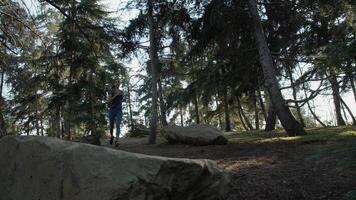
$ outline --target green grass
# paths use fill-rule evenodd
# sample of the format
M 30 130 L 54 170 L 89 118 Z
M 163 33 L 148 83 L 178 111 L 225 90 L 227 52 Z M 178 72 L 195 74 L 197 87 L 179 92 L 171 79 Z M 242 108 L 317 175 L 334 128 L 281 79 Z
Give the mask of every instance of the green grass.
M 311 155 L 305 159 L 313 160 L 317 162 L 329 161 L 332 160 L 337 166 L 356 167 L 356 131 L 349 126 L 343 126 L 341 127 L 333 127 L 321 128 L 307 129 L 307 134 L 302 136 L 288 136 L 284 131 L 279 131 L 270 133 L 256 132 L 249 132 L 237 134 L 235 133 L 226 133 L 230 143 L 242 143 L 246 142 L 251 143 L 276 143 L 283 142 L 297 144 L 310 149 Z
M 344 200 L 356 200 L 356 190 L 352 190 L 354 191 L 348 191 L 350 192 L 346 193 L 343 199 Z
M 230 143 L 243 142 L 250 142 L 257 143 L 272 142 L 289 141 L 306 142 L 310 141 L 312 142 L 316 140 L 321 141 L 328 141 L 344 139 L 351 138 L 356 138 L 356 131 L 352 130 L 352 127 L 348 126 L 343 126 L 341 127 L 333 127 L 321 128 L 307 129 L 307 134 L 300 136 L 288 136 L 284 131 L 280 130 L 272 132 L 266 132 L 261 131 L 249 132 L 237 133 L 229 132 L 225 133 L 226 137 L 228 138 Z

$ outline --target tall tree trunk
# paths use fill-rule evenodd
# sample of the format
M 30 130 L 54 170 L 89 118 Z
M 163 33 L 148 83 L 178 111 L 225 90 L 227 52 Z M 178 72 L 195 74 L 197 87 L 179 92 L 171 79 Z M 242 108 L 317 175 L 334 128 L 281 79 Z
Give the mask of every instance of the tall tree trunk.
M 267 118 L 267 115 L 264 103 L 262 97 L 261 90 L 259 87 L 258 92 L 259 103 L 264 117 L 265 122 Z
M 326 127 L 326 126 L 318 117 L 312 109 L 308 101 L 307 100 L 307 105 L 310 112 L 313 116 L 315 120 L 319 123 L 324 127 Z
M 41 136 L 44 136 L 44 132 L 43 119 L 41 118 L 40 122 L 41 132 Z
M 6 135 L 6 129 L 5 122 L 3 114 L 4 106 L 5 102 L 2 96 L 2 92 L 4 84 L 4 75 L 5 73 L 4 66 L 2 66 L 1 74 L 0 91 L 0 139 L 1 137 Z
M 351 82 L 351 86 L 353 93 L 355 102 L 356 104 L 356 89 L 354 80 L 353 78 L 349 81 Z
M 156 28 L 155 23 L 153 17 L 153 2 L 152 0 L 148 0 L 148 15 L 149 35 L 149 39 L 150 45 L 149 52 L 151 71 L 151 80 L 152 78 L 151 87 L 152 97 L 151 114 L 150 127 L 149 144 L 154 144 L 156 143 L 157 121 L 157 78 L 157 68 L 158 60 L 157 51 L 156 32 Z
M 269 106 L 266 122 L 265 131 L 270 131 L 275 130 L 276 122 L 277 119 L 276 112 L 272 103 L 270 102 L 269 101 Z
M 296 101 L 297 101 L 297 91 L 294 86 L 294 80 L 292 70 L 290 67 L 291 66 L 287 66 L 287 71 L 290 81 L 292 88 L 293 99 Z M 301 109 L 298 103 L 299 102 L 296 102 L 294 103 L 296 108 L 298 117 L 301 125 L 304 127 L 305 127 L 305 123 L 301 113 Z
M 95 115 L 95 110 L 94 108 L 95 100 L 93 92 L 95 86 L 93 74 L 94 74 L 94 70 L 95 69 L 91 68 L 90 75 L 89 86 L 89 92 L 90 110 L 90 127 L 91 135 L 93 135 L 97 137 L 101 137 L 98 135 L 97 134 L 96 128 Z
M 180 115 L 181 127 L 185 126 L 184 125 L 183 112 L 183 110 L 182 105 L 179 105 L 180 111 Z
M 346 75 L 349 79 L 351 88 L 353 93 L 355 104 L 356 102 L 356 91 L 355 82 L 356 80 L 354 74 L 353 76 L 353 71 L 351 66 L 350 63 L 348 63 L 349 69 L 345 71 Z
M 5 121 L 4 118 L 3 113 L 5 105 L 5 100 L 4 100 L 2 95 L 3 91 L 4 79 L 5 70 L 5 66 L 3 65 L 1 65 L 1 71 L 0 94 L 0 139 L 3 135 L 4 136 L 7 134 Z M 6 50 L 4 47 L 4 54 L 6 57 Z
M 324 127 L 327 127 L 327 125 L 322 122 L 311 107 L 309 101 L 305 102 L 307 103 L 308 108 L 310 112 L 313 116 L 316 121 Z M 308 96 L 306 90 L 304 89 L 304 91 L 303 89 L 305 97 L 307 97 Z M 302 75 L 302 71 L 299 65 L 299 70 Z M 303 81 L 303 88 L 306 88 L 305 87 L 305 85 Z
M 28 119 L 27 122 L 25 124 L 25 131 L 27 136 L 31 135 L 30 134 L 30 123 Z
M 2 67 L 1 72 L 1 78 L 0 82 L 1 80 L 0 85 L 0 97 L 2 97 L 3 90 L 4 80 L 5 69 L 2 69 L 5 67 Z
M 222 120 L 220 112 L 218 112 L 218 120 L 220 129 L 223 130 Z M 219 103 L 218 98 L 219 100 L 219 96 L 220 95 L 216 94 L 215 102 L 216 104 L 217 109 L 219 107 Z
M 7 135 L 6 126 L 3 114 L 4 107 L 4 103 L 5 103 L 3 98 L 0 94 L 0 139 L 3 136 Z
M 345 122 L 347 125 L 348 118 L 345 110 L 345 106 L 342 104 L 341 103 L 341 108 Z
M 35 92 L 34 96 L 35 94 L 35 100 L 34 104 L 35 108 L 35 120 L 36 134 L 39 135 L 40 135 L 39 117 L 39 113 L 38 113 L 39 111 L 38 106 L 39 108 L 38 102 L 39 100 L 37 92 L 37 84 L 35 81 L 34 86 Z M 35 70 L 34 76 L 36 77 L 37 75 L 37 66 L 36 68 L 35 63 L 33 63 L 33 68 L 34 66 Z
M 66 111 L 62 111 L 65 109 L 59 108 L 61 109 L 60 111 L 61 115 L 60 118 L 61 116 L 60 120 L 61 119 L 60 123 L 61 133 L 61 138 L 63 139 L 65 135 L 65 131 L 66 127 L 65 129 L 66 123 L 65 125 L 66 121 L 66 116 L 64 112 Z
M 243 127 L 246 131 L 250 130 L 246 125 L 242 116 L 240 108 L 238 106 L 238 113 L 240 120 L 241 123 Z
M 237 100 L 237 104 L 238 108 L 243 120 L 244 120 L 246 125 L 247 125 L 248 129 L 249 130 L 253 130 L 253 128 L 249 120 L 245 114 L 242 107 L 241 103 L 238 97 L 236 98 Z
M 57 124 L 55 126 L 56 137 L 58 138 L 61 138 L 61 109 L 59 105 L 57 108 L 56 106 L 55 118 L 54 116 L 55 122 L 53 123 Z
M 351 110 L 344 100 L 340 97 L 342 96 L 339 96 L 340 100 L 342 104 L 346 109 L 351 117 L 353 122 L 353 125 L 356 125 L 356 120 Z M 345 117 L 346 119 L 346 115 L 345 113 Z
M 342 119 L 341 108 L 340 99 L 339 88 L 336 77 L 335 75 L 331 75 L 330 79 L 329 80 L 331 84 L 332 92 L 334 102 L 336 117 L 338 127 L 339 126 L 346 125 L 346 124 L 343 118 Z
M 237 107 L 238 115 L 241 123 L 244 129 L 247 131 L 249 130 L 246 125 L 243 119 L 240 108 L 241 107 Z
M 193 98 L 194 108 L 196 120 L 196 124 L 199 124 L 200 122 L 199 110 L 198 105 L 198 100 L 196 92 L 195 93 Z
M 231 123 L 229 111 L 228 98 L 228 89 L 225 85 L 224 92 L 224 104 L 225 120 L 225 131 L 231 131 Z
M 166 108 L 164 100 L 163 93 L 161 78 L 158 78 L 158 92 L 159 96 L 160 110 L 161 115 L 160 116 L 162 126 L 166 126 L 168 125 L 166 117 Z
M 133 119 L 132 109 L 131 94 L 130 82 L 129 80 L 128 87 L 128 96 L 127 94 L 128 98 L 128 102 L 129 114 L 130 125 L 130 129 L 133 130 L 134 126 L 133 128 L 134 124 Z
M 73 86 L 74 70 L 75 56 L 75 52 L 71 52 L 71 62 L 69 68 L 69 80 L 68 85 L 69 89 L 67 101 L 67 112 L 65 130 L 67 135 L 67 139 L 70 140 L 72 139 L 72 130 L 71 128 L 72 124 L 73 113 L 72 115 L 73 105 Z M 72 0 L 71 3 L 70 13 L 70 17 L 72 20 L 70 28 L 73 34 L 75 31 L 75 24 L 74 22 L 76 15 L 75 0 Z
M 268 47 L 257 9 L 257 4 L 256 0 L 248 0 L 248 4 L 252 19 L 253 30 L 255 37 L 256 42 L 259 53 L 260 61 L 262 67 L 265 80 L 265 86 L 268 91 L 277 114 L 284 128 L 289 135 L 294 135 L 305 134 L 303 127 L 293 116 L 286 104 L 281 93 L 278 82 L 276 77 L 276 73 L 274 65 L 270 51 Z
M 259 116 L 257 104 L 257 100 L 255 91 L 251 94 L 253 95 L 252 97 L 254 110 L 255 118 L 255 129 L 258 130 L 259 130 Z
M 73 72 L 72 68 L 74 67 L 70 67 L 70 71 L 69 84 L 69 96 L 66 103 L 67 103 L 67 116 L 65 118 L 66 122 L 65 123 L 65 131 L 67 135 L 67 139 L 70 140 L 71 140 L 72 136 L 71 126 L 72 118 L 72 107 L 73 109 L 72 102 L 73 88 L 72 84 L 73 78 L 72 76 Z

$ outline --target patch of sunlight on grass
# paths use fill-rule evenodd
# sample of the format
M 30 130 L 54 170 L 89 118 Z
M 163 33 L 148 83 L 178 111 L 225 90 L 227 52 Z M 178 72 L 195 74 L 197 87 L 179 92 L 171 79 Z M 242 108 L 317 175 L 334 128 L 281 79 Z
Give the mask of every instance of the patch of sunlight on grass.
M 302 136 L 293 136 L 291 137 L 276 137 L 264 139 L 263 139 L 258 142 L 268 142 L 283 141 L 289 141 L 298 140 L 302 138 Z
M 233 131 L 229 132 L 223 132 L 223 135 L 227 137 L 232 137 L 237 133 L 235 132 L 231 132 Z
M 242 135 L 244 136 L 239 136 L 231 138 L 229 138 L 229 143 L 245 142 L 256 142 L 260 140 L 264 139 L 264 138 L 248 135 Z
M 356 137 L 356 131 L 352 130 L 352 127 L 348 126 L 343 126 L 339 127 L 314 128 L 306 129 L 308 134 L 300 136 L 287 136 L 285 132 L 279 131 L 267 133 L 262 131 L 237 133 L 235 132 L 227 132 L 223 134 L 228 138 L 230 143 L 245 142 L 260 143 L 264 143 L 286 141 L 297 141 L 306 142 L 312 140 L 327 141 L 331 140 L 335 141 L 336 140 L 343 139 L 351 137 Z
M 349 131 L 341 132 L 342 133 L 337 133 L 338 136 L 356 136 L 356 131 L 350 130 Z

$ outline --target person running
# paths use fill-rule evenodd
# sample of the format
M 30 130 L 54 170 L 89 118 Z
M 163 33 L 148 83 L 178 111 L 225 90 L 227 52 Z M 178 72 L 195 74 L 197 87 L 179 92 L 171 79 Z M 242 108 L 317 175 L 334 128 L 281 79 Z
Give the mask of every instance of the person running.
M 110 141 L 110 145 L 112 145 L 115 137 L 113 136 L 114 122 L 116 125 L 116 133 L 115 146 L 118 146 L 118 139 L 120 135 L 120 127 L 122 116 L 122 105 L 123 97 L 124 97 L 123 93 L 124 92 L 119 89 L 120 85 L 120 80 L 116 79 L 111 89 L 108 100 L 109 104 L 109 116 L 110 134 L 111 136 Z

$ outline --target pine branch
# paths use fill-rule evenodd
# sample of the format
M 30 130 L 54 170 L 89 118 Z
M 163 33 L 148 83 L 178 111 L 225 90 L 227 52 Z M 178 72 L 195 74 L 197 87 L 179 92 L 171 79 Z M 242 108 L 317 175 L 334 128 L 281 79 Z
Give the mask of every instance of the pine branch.
M 40 37 L 41 37 L 40 35 L 29 26 L 27 24 L 17 17 L 7 13 L 0 10 L 0 14 L 2 14 L 8 17 L 10 17 L 10 18 L 15 20 L 22 24 L 22 25 L 28 29 L 37 36 Z
M 89 44 L 93 47 L 93 51 L 95 55 L 96 57 L 97 55 L 95 49 L 93 45 L 94 44 L 93 42 L 88 35 L 82 28 L 75 19 L 71 18 L 65 11 L 53 2 L 50 0 L 44 0 L 48 3 L 55 8 L 63 15 L 74 23 L 80 32 L 82 33 L 86 40 L 88 40 Z

